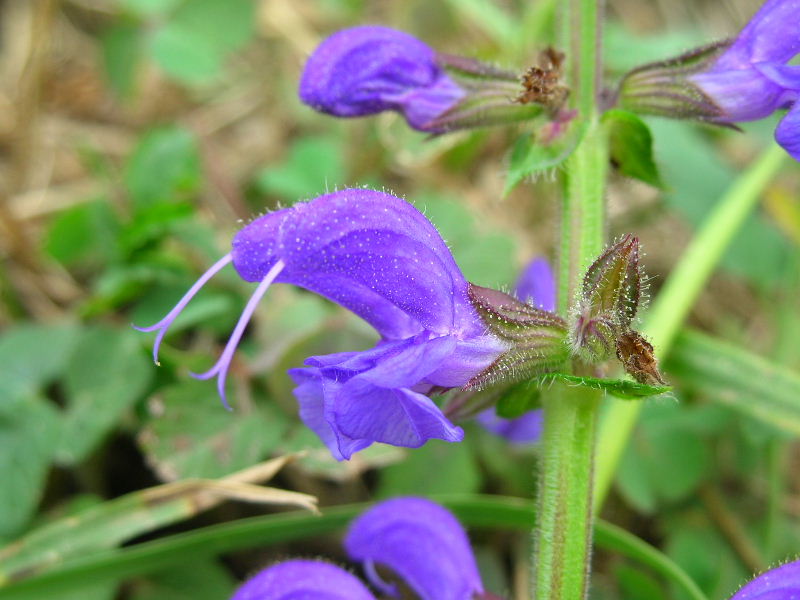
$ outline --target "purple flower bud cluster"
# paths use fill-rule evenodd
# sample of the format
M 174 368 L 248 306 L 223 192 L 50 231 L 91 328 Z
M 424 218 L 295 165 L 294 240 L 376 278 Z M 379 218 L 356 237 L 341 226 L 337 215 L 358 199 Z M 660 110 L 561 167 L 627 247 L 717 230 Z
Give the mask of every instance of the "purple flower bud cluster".
M 389 568 L 422 600 L 470 600 L 487 597 L 465 530 L 452 514 L 441 506 L 423 498 L 408 497 L 392 499 L 376 505 L 353 521 L 344 541 L 345 549 L 350 559 L 361 564 L 367 578 L 374 588 L 389 597 L 397 597 L 396 585 L 383 580 L 377 572 L 377 567 Z M 315 560 L 291 560 L 264 569 L 240 587 L 230 600 L 287 600 L 301 598 L 332 600 L 375 600 L 374 596 L 359 579 L 347 571 L 327 562 Z

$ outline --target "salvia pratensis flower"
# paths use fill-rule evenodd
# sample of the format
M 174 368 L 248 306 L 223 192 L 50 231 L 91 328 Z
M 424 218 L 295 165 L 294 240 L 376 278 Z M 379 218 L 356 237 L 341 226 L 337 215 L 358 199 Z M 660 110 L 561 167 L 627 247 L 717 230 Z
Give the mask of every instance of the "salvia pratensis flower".
M 392 499 L 376 505 L 356 519 L 351 525 L 344 541 L 345 549 L 350 559 L 361 564 L 367 578 L 375 589 L 389 597 L 397 597 L 397 585 L 383 580 L 377 572 L 377 567 L 391 570 L 420 600 L 489 600 L 494 597 L 485 591 L 466 533 L 455 517 L 443 507 L 426 499 L 408 497 Z M 288 600 L 298 598 L 311 598 L 325 600 L 374 600 L 375 596 L 352 574 L 334 565 L 320 561 L 292 560 L 264 569 L 239 588 L 231 600 Z
M 545 107 L 544 103 L 514 101 L 520 90 L 520 82 L 515 74 L 472 59 L 439 53 L 409 34 L 383 26 L 359 26 L 340 31 L 325 39 L 307 60 L 299 87 L 299 99 L 316 110 L 338 117 L 359 117 L 386 111 L 400 112 L 413 129 L 435 134 L 456 129 L 506 123 L 531 118 L 541 113 Z
M 642 66 L 629 73 L 620 86 L 619 101 L 622 106 L 641 112 L 679 118 L 695 118 L 722 125 L 762 119 L 781 109 L 790 109 L 776 127 L 775 140 L 797 161 L 800 157 L 800 65 L 789 65 L 790 61 L 800 53 L 800 0 L 767 0 L 735 39 L 710 45 L 669 60 Z
M 743 586 L 730 600 L 796 600 L 800 598 L 800 561 L 795 561 L 780 566 L 765 572 Z
M 257 218 L 233 237 L 232 251 L 211 267 L 160 322 L 140 330 L 158 332 L 152 353 L 157 363 L 159 346 L 170 325 L 200 288 L 217 272 L 230 262 L 244 280 L 258 284 L 216 365 L 196 378 L 216 377 L 219 394 L 225 403 L 225 385 L 233 354 L 260 299 L 272 283 L 288 283 L 300 286 L 342 305 L 369 322 L 381 337 L 371 350 L 310 357 L 304 367 L 291 369 L 302 420 L 319 436 L 339 461 L 377 441 L 405 447 L 418 447 L 433 437 L 453 442 L 462 440 L 464 431 L 445 416 L 427 394 L 464 386 L 504 356 L 520 336 L 499 336 L 489 329 L 470 301 L 470 287 L 443 240 L 431 223 L 409 203 L 388 194 L 364 189 L 346 189 Z M 547 325 L 563 327 L 555 316 L 531 307 L 525 309 Z M 529 335 L 541 335 L 533 328 Z

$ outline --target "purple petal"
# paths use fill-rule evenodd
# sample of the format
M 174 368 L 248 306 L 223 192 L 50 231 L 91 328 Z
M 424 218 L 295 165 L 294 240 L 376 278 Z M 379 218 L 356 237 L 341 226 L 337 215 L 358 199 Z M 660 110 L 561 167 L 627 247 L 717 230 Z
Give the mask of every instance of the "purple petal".
M 729 600 L 800 600 L 800 561 L 795 561 L 765 572 L 748 583 Z
M 390 568 L 406 581 L 422 600 L 471 600 L 475 594 L 483 594 L 483 586 L 466 533 L 452 514 L 437 504 L 421 498 L 398 498 L 378 504 L 354 521 L 344 541 L 345 548 L 352 559 L 366 563 L 369 574 L 371 565 L 377 563 Z M 384 589 L 385 585 L 376 580 L 375 585 Z
M 453 425 L 427 396 L 410 389 L 424 380 L 427 374 L 438 367 L 453 350 L 457 341 L 449 336 L 427 340 L 419 338 L 381 344 L 365 352 L 342 353 L 331 357 L 312 357 L 305 362 L 312 366 L 290 370 L 289 374 L 299 386 L 294 390 L 300 405 L 300 417 L 329 448 L 337 460 L 349 459 L 353 453 L 377 441 L 403 447 L 419 447 L 432 438 L 454 442 L 463 440 L 463 430 Z
M 410 204 L 389 194 L 363 189 L 348 189 L 322 196 L 314 200 L 260 217 L 239 232 L 233 240 L 233 262 L 238 272 L 246 281 L 260 281 L 277 260 L 282 259 L 287 266 L 275 281 L 299 285 L 339 303 L 368 321 L 386 339 L 408 338 L 425 330 L 440 334 L 476 334 L 484 328 L 468 301 L 465 280 L 446 245 L 432 224 Z
M 302 560 L 293 560 L 274 565 L 261 571 L 245 583 L 236 591 L 230 600 L 376 600 L 359 579 L 348 572 L 332 564 L 320 561 Z
M 732 69 L 745 68 L 755 62 L 774 62 L 785 63 L 800 52 L 800 35 L 798 35 L 798 23 L 800 23 L 800 0 L 767 0 L 746 25 L 729 48 L 717 61 L 716 67 L 720 69 Z
M 724 115 L 721 120 L 725 122 L 737 122 L 755 120 L 767 117 L 783 105 L 785 90 L 753 68 L 733 70 L 720 70 L 716 69 L 690 77 L 691 81 L 700 87 L 714 102 L 722 110 Z
M 555 312 L 556 299 L 555 280 L 548 261 L 543 258 L 536 258 L 529 263 L 520 276 L 517 282 L 515 295 L 520 300 L 546 311 Z
M 479 424 L 489 431 L 507 439 L 510 443 L 525 444 L 538 441 L 541 435 L 543 424 L 543 415 L 541 410 L 535 410 L 513 419 L 507 419 L 497 416 L 495 408 L 493 407 L 481 412 L 477 417 Z
M 343 30 L 332 35 L 323 42 L 308 59 L 300 83 L 299 94 L 302 101 L 319 111 L 342 117 L 364 116 L 387 110 L 402 112 L 411 126 L 422 131 L 431 131 L 423 126 L 445 112 L 466 93 L 448 77 L 436 62 L 435 52 L 422 42 L 403 32 L 380 26 L 362 26 Z
M 795 160 L 800 161 L 800 100 L 794 104 L 794 105 L 783 118 L 779 123 L 775 132 L 775 138 L 778 144 L 784 148 Z

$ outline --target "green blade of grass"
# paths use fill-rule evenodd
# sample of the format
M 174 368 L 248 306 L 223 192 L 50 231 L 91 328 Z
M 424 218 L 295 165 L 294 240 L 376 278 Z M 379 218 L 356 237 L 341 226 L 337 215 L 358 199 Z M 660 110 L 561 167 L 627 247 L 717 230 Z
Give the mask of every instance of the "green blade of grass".
M 78 590 L 88 582 L 111 581 L 163 570 L 169 566 L 238 549 L 274 544 L 332 533 L 342 530 L 349 521 L 372 505 L 365 503 L 325 509 L 321 516 L 313 516 L 306 513 L 285 513 L 245 519 L 204 528 L 73 561 L 55 569 L 9 585 L 0 590 L 1 600 L 29 600 L 54 597 L 71 590 Z M 532 527 L 534 516 L 530 509 L 530 500 L 500 496 L 462 495 L 458 496 L 441 496 L 434 498 L 453 511 L 466 526 L 499 528 L 528 532 Z M 631 534 L 606 522 L 598 521 L 594 538 L 599 546 L 619 553 L 646 566 L 681 588 L 693 600 L 706 600 L 705 596 L 680 567 L 655 548 Z

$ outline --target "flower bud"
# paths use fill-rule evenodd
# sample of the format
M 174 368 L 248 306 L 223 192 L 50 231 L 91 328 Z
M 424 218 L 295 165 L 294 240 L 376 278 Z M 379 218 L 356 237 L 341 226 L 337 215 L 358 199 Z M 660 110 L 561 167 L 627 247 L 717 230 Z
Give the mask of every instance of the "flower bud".
M 588 269 L 584 277 L 574 326 L 572 343 L 575 354 L 592 364 L 609 358 L 615 350 L 615 339 L 630 328 L 631 323 L 637 312 L 642 295 L 644 279 L 639 262 L 639 238 L 628 234 L 608 248 Z

